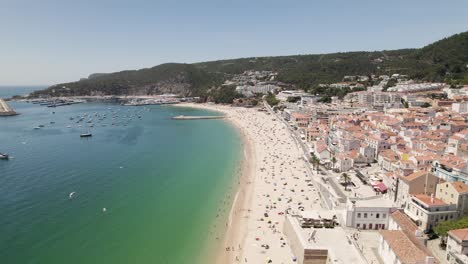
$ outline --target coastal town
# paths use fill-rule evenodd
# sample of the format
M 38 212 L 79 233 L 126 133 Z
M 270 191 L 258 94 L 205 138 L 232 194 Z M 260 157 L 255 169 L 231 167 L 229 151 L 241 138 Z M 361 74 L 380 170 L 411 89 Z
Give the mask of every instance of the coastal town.
M 254 188 L 249 201 L 233 206 L 233 214 L 240 214 L 235 239 L 227 235 L 225 258 L 221 263 L 391 263 L 468 263 L 468 227 L 465 222 L 468 212 L 468 126 L 466 121 L 468 110 L 468 86 L 451 87 L 442 83 L 424 83 L 411 80 L 406 76 L 395 74 L 388 76 L 345 76 L 342 83 L 322 84 L 327 87 L 348 87 L 352 91 L 341 98 L 333 96 L 329 102 L 321 102 L 321 97 L 297 90 L 286 90 L 274 82 L 275 73 L 250 71 L 228 82 L 247 97 L 274 95 L 278 101 L 272 106 L 265 101 L 254 107 L 236 107 L 205 104 L 188 106 L 206 108 L 223 112 L 239 127 L 251 142 L 253 168 L 245 188 Z M 443 233 L 436 231 L 446 223 L 458 222 L 464 228 L 450 228 Z M 361 83 L 370 79 L 381 81 L 376 85 L 364 87 Z M 268 78 L 268 83 L 251 81 Z M 394 86 L 386 86 L 390 80 Z
M 451 87 L 443 83 L 418 82 L 399 74 L 375 76 L 344 76 L 342 82 L 319 85 L 324 88 L 349 89 L 346 94 L 329 98 L 296 89 L 291 85 L 276 81 L 277 73 L 270 71 L 247 71 L 226 81 L 224 85 L 234 87 L 240 97 L 231 104 L 198 103 L 201 99 L 170 94 L 151 96 L 126 96 L 20 99 L 22 101 L 49 107 L 57 107 L 98 100 L 119 102 L 123 106 L 171 105 L 212 110 L 224 113 L 224 116 L 173 116 L 174 120 L 224 119 L 236 125 L 244 140 L 244 161 L 223 241 L 223 249 L 217 258 L 217 263 L 385 263 L 468 263 L 468 227 L 466 223 L 468 212 L 468 86 Z M 12 113 L 12 109 L 2 100 L 0 105 L 5 113 Z M 454 223 L 451 227 L 443 227 L 447 222 Z
M 462 1 L 304 1 L 125 1 L 45 1 L 6 1 L 0 10 L 2 44 L 0 74 L 0 264 L 148 264 L 468 264 L 468 0 Z

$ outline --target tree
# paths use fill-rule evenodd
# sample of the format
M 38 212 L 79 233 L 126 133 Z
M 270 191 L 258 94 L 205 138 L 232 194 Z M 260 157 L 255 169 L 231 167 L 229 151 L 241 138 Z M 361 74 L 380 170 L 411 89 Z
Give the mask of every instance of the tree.
M 395 86 L 397 84 L 397 80 L 392 78 L 393 79 L 388 80 L 386 85 L 383 86 L 385 87 L 382 87 L 386 90 L 385 91 L 389 88 Z
M 343 173 L 341 177 L 341 180 L 344 182 L 345 186 L 345 191 L 347 191 L 347 187 L 351 180 L 351 179 L 347 173 Z
M 318 171 L 319 167 L 320 159 L 315 156 L 317 155 L 313 154 L 312 155 L 310 159 L 309 158 L 310 163 L 312 163 L 314 168 Z
M 451 230 L 459 229 L 468 228 L 468 215 L 464 217 L 455 221 L 454 220 L 441 222 L 434 228 L 435 233 L 441 237 L 441 244 L 444 244 L 447 236 L 447 233 Z
M 235 87 L 225 86 L 218 88 L 212 94 L 213 99 L 215 103 L 229 104 L 233 103 L 233 100 L 238 98 L 242 98 L 243 96 L 244 95 L 238 93 L 235 89 Z
M 332 101 L 330 96 L 326 95 L 324 96 L 322 96 L 318 101 L 318 102 L 325 103 L 331 103 L 331 101 Z
M 320 160 L 319 158 L 315 157 L 314 163 L 315 161 L 315 167 L 317 171 L 319 170 Z
M 301 101 L 301 97 L 299 96 L 289 96 L 287 99 L 288 102 L 295 103 L 299 101 L 300 99 Z
M 311 158 L 310 156 L 309 162 L 312 164 L 314 170 L 315 168 L 315 156 L 313 153 Z
M 274 94 L 269 92 L 265 98 L 266 102 L 271 106 L 276 106 L 279 102 L 279 101 Z
M 427 108 L 431 106 L 431 104 L 427 102 L 426 102 L 420 107 L 424 108 Z
M 402 98 L 401 101 L 401 102 L 405 108 L 409 108 L 409 105 L 407 101 Z
M 335 168 L 335 164 L 337 161 L 334 155 L 331 160 L 331 161 L 333 165 L 332 169 L 333 168 L 334 169 Z

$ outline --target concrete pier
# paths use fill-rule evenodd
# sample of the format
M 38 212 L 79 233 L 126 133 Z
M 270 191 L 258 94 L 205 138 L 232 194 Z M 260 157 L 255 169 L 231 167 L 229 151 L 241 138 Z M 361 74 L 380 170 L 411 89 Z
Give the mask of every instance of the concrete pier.
M 17 115 L 17 113 L 11 109 L 9 105 L 2 99 L 0 97 L 0 116 L 8 116 Z
M 225 116 L 186 116 L 180 115 L 182 116 L 176 116 L 171 118 L 174 120 L 194 120 L 211 119 L 223 119 L 227 117 Z

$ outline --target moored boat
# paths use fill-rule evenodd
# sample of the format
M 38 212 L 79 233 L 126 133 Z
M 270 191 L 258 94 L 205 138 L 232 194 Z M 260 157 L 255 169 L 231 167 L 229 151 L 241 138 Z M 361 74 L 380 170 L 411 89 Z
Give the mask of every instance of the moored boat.
M 92 137 L 92 134 L 90 133 L 84 133 L 80 134 L 80 137 L 84 138 L 85 137 Z
M 0 153 L 0 160 L 8 160 L 9 159 L 9 155 L 5 153 Z

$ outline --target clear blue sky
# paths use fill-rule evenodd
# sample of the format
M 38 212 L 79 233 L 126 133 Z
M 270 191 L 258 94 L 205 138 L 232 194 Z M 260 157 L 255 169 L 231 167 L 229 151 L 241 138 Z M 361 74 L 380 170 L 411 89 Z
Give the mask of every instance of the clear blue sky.
M 421 47 L 441 38 L 468 30 L 468 0 L 394 0 L 390 1 L 370 0 L 322 0 L 206 0 L 174 1 L 70 0 L 53 1 L 49 0 L 0 0 L 0 85 L 12 85 L 51 84 L 76 80 L 96 72 L 107 72 L 148 67 L 167 62 L 193 62 L 242 57 L 325 53 L 341 51 L 374 50 Z

